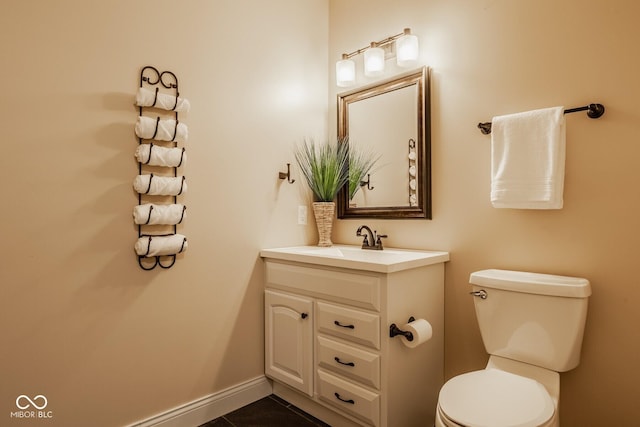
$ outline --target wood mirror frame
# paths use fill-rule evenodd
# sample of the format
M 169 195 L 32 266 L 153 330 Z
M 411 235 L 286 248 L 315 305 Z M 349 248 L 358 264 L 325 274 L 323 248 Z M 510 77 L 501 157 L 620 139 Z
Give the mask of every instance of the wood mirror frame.
M 357 218 L 413 219 L 431 219 L 432 210 L 431 201 L 430 118 L 429 71 L 427 67 L 423 67 L 417 70 L 379 82 L 352 90 L 338 95 L 338 141 L 348 141 L 349 133 L 349 107 L 353 104 L 374 97 L 381 97 L 403 88 L 415 87 L 415 101 L 417 105 L 415 109 L 411 106 L 407 107 L 418 114 L 415 120 L 416 172 L 417 170 L 415 195 L 416 201 L 413 206 L 408 202 L 406 206 L 350 206 L 348 189 L 343 188 L 338 195 L 337 212 L 340 219 Z M 407 162 L 407 188 L 409 187 L 408 166 Z

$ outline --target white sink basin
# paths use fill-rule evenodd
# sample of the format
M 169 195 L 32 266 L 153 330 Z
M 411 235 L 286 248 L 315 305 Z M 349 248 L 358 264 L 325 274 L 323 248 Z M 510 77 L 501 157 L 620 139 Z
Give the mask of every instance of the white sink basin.
M 269 249 L 261 250 L 260 257 L 308 263 L 312 264 L 388 273 L 449 261 L 449 252 L 409 250 L 392 248 L 381 250 L 364 250 L 359 246 L 335 245 L 331 247 L 301 246 Z

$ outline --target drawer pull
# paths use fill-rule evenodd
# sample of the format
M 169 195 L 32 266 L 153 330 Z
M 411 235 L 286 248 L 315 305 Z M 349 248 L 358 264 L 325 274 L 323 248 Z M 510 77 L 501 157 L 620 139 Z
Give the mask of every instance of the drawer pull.
M 355 404 L 355 401 L 352 399 L 344 399 L 340 397 L 339 393 L 335 392 L 334 394 L 337 399 L 345 403 L 354 404 Z
M 355 364 L 352 362 L 345 362 L 341 361 L 339 357 L 335 356 L 334 359 L 337 363 L 348 366 L 355 367 Z
M 345 325 L 341 324 L 339 321 L 335 320 L 334 323 L 336 325 L 343 328 L 354 329 L 355 329 L 355 326 L 353 324 Z
M 302 319 L 306 319 L 308 316 L 308 314 L 303 312 L 302 314 L 301 312 L 301 317 Z

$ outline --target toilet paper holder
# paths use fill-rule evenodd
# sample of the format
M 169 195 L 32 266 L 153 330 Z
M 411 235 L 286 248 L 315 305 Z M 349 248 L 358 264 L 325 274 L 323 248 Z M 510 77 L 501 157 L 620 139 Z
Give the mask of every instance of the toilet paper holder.
M 414 338 L 412 332 L 408 331 L 404 331 L 399 328 L 395 323 L 392 323 L 389 328 L 389 336 L 393 338 L 394 337 L 400 335 L 404 336 L 408 341 L 413 341 Z M 407 323 L 409 323 L 415 321 L 415 317 L 411 316 L 408 321 Z

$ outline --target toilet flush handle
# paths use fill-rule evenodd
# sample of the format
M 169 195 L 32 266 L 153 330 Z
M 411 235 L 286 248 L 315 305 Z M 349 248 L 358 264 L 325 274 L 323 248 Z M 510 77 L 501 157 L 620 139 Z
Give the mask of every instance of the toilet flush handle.
M 486 291 L 484 290 L 480 290 L 478 291 L 474 291 L 470 292 L 470 294 L 476 297 L 479 297 L 484 300 L 485 299 L 486 299 L 488 295 Z

